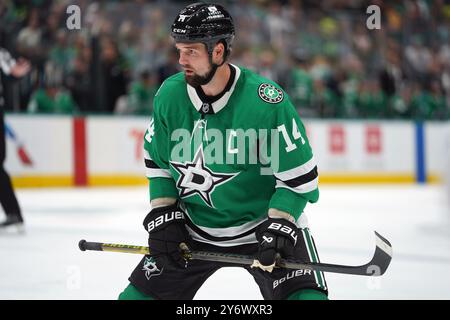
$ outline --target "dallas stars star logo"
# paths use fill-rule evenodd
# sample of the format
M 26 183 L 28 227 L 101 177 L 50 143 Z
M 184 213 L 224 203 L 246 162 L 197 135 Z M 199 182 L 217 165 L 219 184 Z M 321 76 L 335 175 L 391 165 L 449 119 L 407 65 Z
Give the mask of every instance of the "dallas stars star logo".
M 196 153 L 193 161 L 184 163 L 170 162 L 173 167 L 180 175 L 177 181 L 177 187 L 181 190 L 180 197 L 187 197 L 196 194 L 198 194 L 208 206 L 214 208 L 211 198 L 211 195 L 216 187 L 235 177 L 238 173 L 222 173 L 214 172 L 204 165 L 204 157 L 202 147 L 200 147 Z
M 279 89 L 272 85 L 267 83 L 264 83 L 259 86 L 258 91 L 259 96 L 263 101 L 274 104 L 282 101 L 284 97 L 283 92 Z
M 144 261 L 142 270 L 145 271 L 145 275 L 148 280 L 151 280 L 149 279 L 154 276 L 158 276 L 163 273 L 163 268 L 159 269 L 156 264 L 156 262 L 153 257 L 146 257 Z

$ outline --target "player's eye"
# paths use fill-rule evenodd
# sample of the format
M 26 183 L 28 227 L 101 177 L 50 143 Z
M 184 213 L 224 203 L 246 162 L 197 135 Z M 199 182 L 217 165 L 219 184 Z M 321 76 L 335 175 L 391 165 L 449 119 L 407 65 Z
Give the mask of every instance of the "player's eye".
M 191 55 L 196 55 L 197 53 L 198 52 L 194 49 L 189 49 L 189 50 L 188 54 Z
M 187 49 L 177 49 L 179 58 L 181 54 L 184 54 L 185 56 L 189 56 L 193 57 L 198 56 L 198 50 L 189 48 Z

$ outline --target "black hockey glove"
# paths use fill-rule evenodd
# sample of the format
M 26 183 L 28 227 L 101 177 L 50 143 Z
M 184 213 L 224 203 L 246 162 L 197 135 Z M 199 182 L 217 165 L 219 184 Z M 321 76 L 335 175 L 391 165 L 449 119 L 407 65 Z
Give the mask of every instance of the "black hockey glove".
M 296 244 L 299 231 L 298 227 L 293 223 L 283 218 L 270 218 L 259 226 L 256 232 L 256 236 L 259 243 L 258 258 L 260 265 L 259 267 L 264 270 L 271 272 L 274 266 L 277 253 L 283 258 L 293 258 L 294 252 L 294 248 Z
M 155 208 L 156 209 L 151 210 L 144 220 L 143 225 L 149 233 L 149 240 L 148 242 L 151 256 L 155 259 L 158 268 L 162 268 L 165 264 L 170 264 L 183 268 L 187 267 L 187 261 L 183 257 L 180 248 L 180 243 L 185 243 L 189 246 L 191 242 L 191 238 L 185 226 L 185 212 L 181 210 L 177 202 L 173 205 Z

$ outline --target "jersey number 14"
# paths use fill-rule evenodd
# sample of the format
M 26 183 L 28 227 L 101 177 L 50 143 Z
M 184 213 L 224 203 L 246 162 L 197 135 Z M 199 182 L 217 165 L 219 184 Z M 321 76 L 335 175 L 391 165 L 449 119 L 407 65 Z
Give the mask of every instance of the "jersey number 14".
M 292 142 L 291 138 L 290 138 L 285 125 L 284 124 L 277 127 L 278 131 L 281 132 L 285 141 L 287 146 L 285 147 L 286 152 L 290 152 L 296 149 L 297 148 L 296 144 Z M 301 140 L 301 142 L 303 146 L 306 142 L 298 128 L 298 126 L 294 118 L 292 120 L 292 136 L 294 140 L 302 139 Z

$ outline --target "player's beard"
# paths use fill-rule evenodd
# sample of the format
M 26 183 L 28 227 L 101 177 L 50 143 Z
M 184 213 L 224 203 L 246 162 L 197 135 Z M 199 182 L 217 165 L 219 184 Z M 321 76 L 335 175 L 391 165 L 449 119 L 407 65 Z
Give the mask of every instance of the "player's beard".
M 196 88 L 200 86 L 205 85 L 210 82 L 214 75 L 216 71 L 217 67 L 217 65 L 212 65 L 210 69 L 204 76 L 193 73 L 195 74 L 189 76 L 185 74 L 185 79 L 188 84 L 195 88 Z

